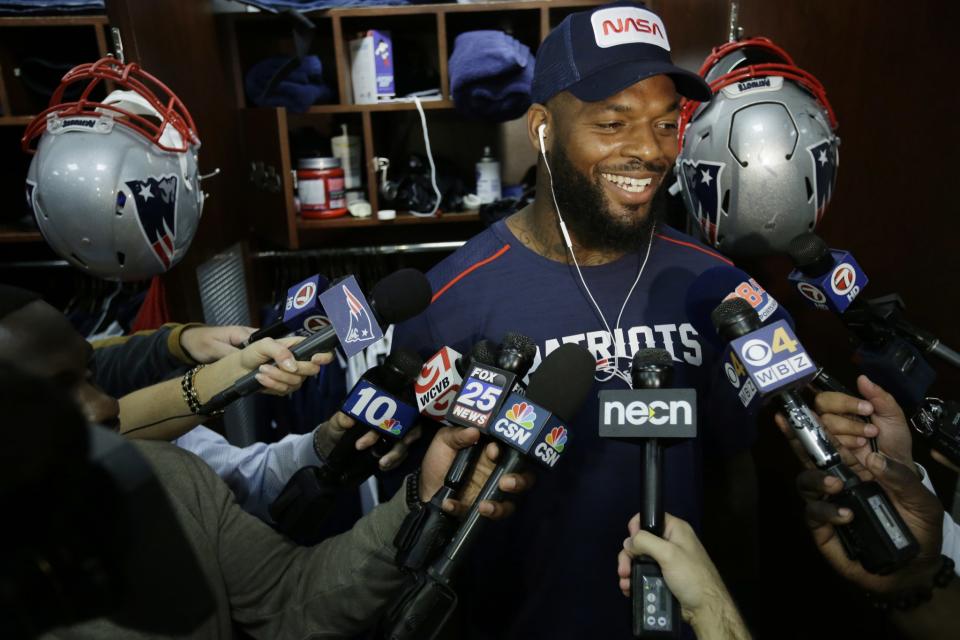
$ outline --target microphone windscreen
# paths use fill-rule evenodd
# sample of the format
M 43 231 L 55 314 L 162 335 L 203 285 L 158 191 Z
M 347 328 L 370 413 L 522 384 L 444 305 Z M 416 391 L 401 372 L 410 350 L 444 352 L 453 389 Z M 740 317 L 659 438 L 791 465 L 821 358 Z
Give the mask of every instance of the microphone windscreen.
M 397 271 L 385 277 L 374 286 L 371 292 L 371 304 L 384 325 L 398 323 L 413 317 L 424 311 L 431 302 L 432 294 L 432 288 L 425 275 L 416 269 L 405 268 Z
M 797 236 L 790 242 L 787 252 L 797 269 L 809 276 L 816 277 L 824 275 L 832 265 L 832 259 L 830 250 L 825 241 L 816 234 L 811 232 L 807 232 Z
M 493 365 L 496 360 L 498 348 L 497 344 L 490 340 L 481 340 L 474 345 L 471 350 L 469 355 L 471 362 L 489 365 Z
M 718 331 L 732 324 L 738 323 L 756 313 L 747 301 L 738 297 L 722 301 L 711 313 L 711 321 Z
M 530 338 L 522 334 L 514 332 L 509 332 L 504 335 L 502 343 L 501 349 L 509 349 L 517 351 L 523 359 L 532 362 L 536 353 L 536 343 Z
M 560 346 L 548 355 L 531 377 L 526 396 L 533 402 L 545 408 L 563 420 L 571 421 L 593 387 L 596 359 L 582 346 L 567 343 Z
M 405 379 L 411 382 L 418 376 L 423 365 L 423 361 L 418 354 L 408 349 L 401 348 L 393 351 L 386 357 L 385 364 L 393 368 Z
M 632 362 L 632 368 L 636 368 L 648 366 L 652 366 L 673 367 L 673 360 L 669 353 L 664 349 L 657 349 L 645 348 L 637 351 L 633 357 Z

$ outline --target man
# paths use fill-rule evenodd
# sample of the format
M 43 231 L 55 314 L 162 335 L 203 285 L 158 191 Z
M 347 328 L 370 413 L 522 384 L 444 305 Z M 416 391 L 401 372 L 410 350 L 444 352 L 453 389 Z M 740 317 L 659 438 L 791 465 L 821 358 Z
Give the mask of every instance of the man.
M 405 490 L 358 522 L 352 530 L 311 548 L 296 546 L 238 507 L 228 489 L 200 459 L 164 442 L 138 442 L 138 447 L 159 476 L 214 595 L 217 612 L 190 636 L 202 638 L 230 638 L 235 624 L 254 637 L 350 636 L 374 625 L 379 612 L 395 595 L 403 580 L 393 561 L 393 537 L 412 504 L 437 490 L 458 449 L 475 443 L 480 435 L 476 430 L 442 430 L 431 444 L 420 471 L 405 480 Z M 69 390 L 89 422 L 107 424 L 117 421 L 118 403 L 91 384 L 87 363 L 90 347 L 61 314 L 29 292 L 5 286 L 0 299 L 0 362 L 14 362 L 27 373 L 54 382 Z M 222 364 L 204 385 L 204 391 L 216 390 L 219 379 L 232 380 L 236 369 L 252 369 L 274 357 L 250 347 L 217 361 Z M 96 620 L 53 633 L 64 638 L 129 638 L 144 637 L 106 620 Z M 492 469 L 497 450 L 490 446 L 470 482 L 471 488 L 463 502 L 450 501 L 445 507 L 450 513 L 462 513 Z M 531 482 L 528 476 L 509 473 L 499 484 L 502 491 L 521 491 Z M 490 517 L 502 517 L 510 512 L 510 505 L 486 501 L 480 511 Z M 158 549 L 144 549 L 143 553 L 163 553 Z M 31 425 L 7 425 L 11 428 L 27 428 Z
M 532 105 L 527 114 L 528 141 L 539 154 L 536 199 L 530 206 L 480 234 L 429 272 L 435 298 L 425 314 L 395 329 L 395 344 L 427 354 L 446 344 L 464 353 L 481 338 L 500 340 L 508 330 L 526 334 L 538 344 L 538 361 L 563 342 L 581 343 L 597 357 L 596 390 L 629 388 L 631 356 L 640 348 L 665 348 L 674 358 L 676 386 L 709 391 L 714 349 L 699 339 L 684 310 L 686 289 L 702 271 L 730 261 L 659 222 L 671 169 L 677 155 L 678 94 L 707 101 L 711 93 L 700 78 L 671 64 L 665 27 L 657 15 L 635 4 L 619 4 L 571 14 L 548 36 L 537 53 Z M 609 565 L 611 550 L 621 547 L 622 527 L 635 511 L 642 493 L 637 449 L 597 438 L 597 397 L 593 395 L 570 428 L 575 445 L 556 469 L 541 475 L 538 489 L 507 527 L 493 527 L 475 553 L 476 571 L 466 579 L 460 602 L 466 618 L 462 637 L 529 638 L 627 638 L 630 633 L 630 611 L 599 567 Z M 726 520 L 737 519 L 740 547 L 730 547 L 741 566 L 750 566 L 754 491 L 752 462 L 746 450 L 754 436 L 747 424 L 722 425 L 703 417 L 698 440 L 677 445 L 666 451 L 665 508 L 700 528 L 705 501 Z M 715 473 L 704 482 L 704 465 Z

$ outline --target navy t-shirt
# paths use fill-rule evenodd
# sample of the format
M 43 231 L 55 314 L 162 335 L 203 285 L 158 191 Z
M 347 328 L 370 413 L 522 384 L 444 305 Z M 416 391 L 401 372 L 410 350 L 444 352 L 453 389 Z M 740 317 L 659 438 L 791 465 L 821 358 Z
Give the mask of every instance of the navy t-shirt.
M 641 491 L 639 446 L 598 438 L 598 391 L 629 388 L 631 357 L 640 348 L 665 348 L 674 359 L 674 386 L 697 388 L 700 408 L 698 439 L 669 447 L 664 460 L 664 509 L 699 527 L 702 497 L 702 455 L 728 455 L 753 444 L 755 426 L 747 420 L 705 420 L 708 395 L 719 380 L 712 365 L 717 353 L 699 336 L 685 314 L 686 289 L 701 272 L 730 261 L 693 239 L 670 228 L 658 228 L 643 275 L 629 299 L 617 329 L 617 317 L 644 257 L 636 252 L 609 264 L 582 268 L 584 278 L 614 333 L 613 342 L 587 297 L 573 266 L 549 260 L 525 247 L 501 220 L 429 271 L 435 299 L 425 313 L 395 328 L 394 346 L 413 348 L 426 358 L 444 344 L 466 354 L 482 338 L 499 342 L 510 330 L 530 337 L 538 344 L 537 364 L 562 342 L 583 344 L 597 359 L 596 385 L 570 428 L 567 451 L 555 469 L 537 471 L 537 483 L 507 521 L 489 524 L 474 549 L 459 586 L 461 611 L 476 638 L 630 638 L 630 603 L 619 593 L 615 565 L 629 518 L 639 510 Z

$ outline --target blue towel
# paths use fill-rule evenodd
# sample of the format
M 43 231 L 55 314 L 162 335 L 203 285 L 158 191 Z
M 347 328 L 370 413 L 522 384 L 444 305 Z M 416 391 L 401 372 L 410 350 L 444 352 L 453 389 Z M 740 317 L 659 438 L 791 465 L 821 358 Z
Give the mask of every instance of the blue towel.
M 249 101 L 256 106 L 269 107 L 285 107 L 292 112 L 305 112 L 311 105 L 328 103 L 333 100 L 333 91 L 323 80 L 321 61 L 318 56 L 303 56 L 299 67 L 293 70 L 264 96 L 264 91 L 272 78 L 291 58 L 287 56 L 271 57 L 256 63 L 247 73 L 245 79 L 245 88 Z
M 461 33 L 455 40 L 453 52 L 449 60 L 449 68 L 452 96 L 457 110 L 465 116 L 496 122 L 512 120 L 522 115 L 531 104 L 531 91 L 535 60 L 528 47 L 501 31 L 484 30 Z
M 104 10 L 104 0 L 0 0 L 0 12 L 12 12 L 29 13 L 34 12 L 55 13 L 75 11 Z

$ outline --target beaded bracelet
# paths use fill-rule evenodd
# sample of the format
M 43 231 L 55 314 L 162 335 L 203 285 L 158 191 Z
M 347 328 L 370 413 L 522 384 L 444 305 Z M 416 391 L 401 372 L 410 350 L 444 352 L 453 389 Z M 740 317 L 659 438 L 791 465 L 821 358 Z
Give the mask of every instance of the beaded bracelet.
M 217 411 L 207 414 L 202 411 L 202 404 L 199 398 L 195 385 L 196 374 L 206 365 L 200 364 L 184 373 L 181 379 L 181 387 L 183 400 L 192 413 L 196 415 L 211 416 L 218 416 L 223 414 L 224 410 Z

